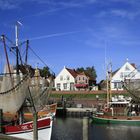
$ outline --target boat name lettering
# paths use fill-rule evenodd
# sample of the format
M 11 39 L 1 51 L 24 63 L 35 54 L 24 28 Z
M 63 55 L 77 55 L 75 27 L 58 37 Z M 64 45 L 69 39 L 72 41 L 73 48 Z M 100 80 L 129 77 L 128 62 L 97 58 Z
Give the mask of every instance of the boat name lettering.
M 31 124 L 27 125 L 21 126 L 22 130 L 26 130 L 31 129 L 34 127 L 32 126 L 34 125 Z

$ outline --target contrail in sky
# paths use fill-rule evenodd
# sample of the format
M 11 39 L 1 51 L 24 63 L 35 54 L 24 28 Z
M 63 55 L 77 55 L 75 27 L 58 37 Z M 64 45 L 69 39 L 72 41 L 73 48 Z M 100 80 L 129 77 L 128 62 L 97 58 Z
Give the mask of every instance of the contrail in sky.
M 30 40 L 30 41 L 42 39 L 53 37 L 62 36 L 76 33 L 81 32 L 79 31 L 74 31 L 70 32 L 58 33 L 47 35 L 40 36 L 28 39 Z

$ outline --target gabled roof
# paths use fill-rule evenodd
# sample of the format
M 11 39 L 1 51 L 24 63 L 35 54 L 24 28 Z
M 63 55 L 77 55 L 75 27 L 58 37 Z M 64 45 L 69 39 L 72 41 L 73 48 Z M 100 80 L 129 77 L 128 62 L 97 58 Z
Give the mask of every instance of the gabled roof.
M 120 69 L 121 68 L 118 69 L 113 72 L 112 71 L 112 76 L 116 74 Z
M 84 75 L 88 77 L 85 73 L 84 71 L 82 72 L 77 72 L 78 75 Z
M 112 71 L 112 75 L 114 75 L 121 69 L 119 68 L 113 72 Z M 136 67 L 135 63 L 130 63 L 130 65 L 136 69 Z M 124 63 L 124 65 L 125 65 L 125 64 Z
M 131 63 L 131 64 L 136 70 L 136 67 L 135 63 Z
M 84 71 L 82 72 L 78 72 L 74 69 L 64 68 L 75 78 L 79 75 L 84 75 L 90 79 L 88 80 L 96 80 L 87 75 Z
M 76 69 L 72 69 L 66 68 L 66 69 L 74 78 L 79 74 L 74 70 Z

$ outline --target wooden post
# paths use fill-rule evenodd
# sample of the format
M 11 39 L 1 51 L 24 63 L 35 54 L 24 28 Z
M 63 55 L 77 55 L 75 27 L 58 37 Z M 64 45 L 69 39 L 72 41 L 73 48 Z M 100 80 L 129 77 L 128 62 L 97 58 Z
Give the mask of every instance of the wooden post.
M 37 121 L 38 117 L 37 113 L 38 114 L 36 111 L 36 108 L 35 108 L 33 100 L 31 95 L 30 88 L 28 87 L 30 99 L 33 110 L 33 140 L 38 140 L 38 126 Z
M 38 128 L 37 121 L 38 117 L 36 112 L 34 112 L 33 115 L 33 140 L 38 140 Z
M 88 117 L 84 117 L 83 120 L 83 140 L 88 140 Z

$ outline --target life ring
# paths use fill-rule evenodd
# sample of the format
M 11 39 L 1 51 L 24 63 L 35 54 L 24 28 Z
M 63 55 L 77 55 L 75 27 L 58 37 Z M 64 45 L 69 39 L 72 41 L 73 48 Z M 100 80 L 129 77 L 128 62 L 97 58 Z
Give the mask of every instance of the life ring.
M 104 112 L 108 112 L 109 110 L 108 105 L 106 104 L 104 104 Z
M 108 108 L 108 105 L 106 104 L 104 104 L 104 108 Z
M 110 109 L 106 108 L 105 107 L 104 112 L 108 112 L 108 110 Z

